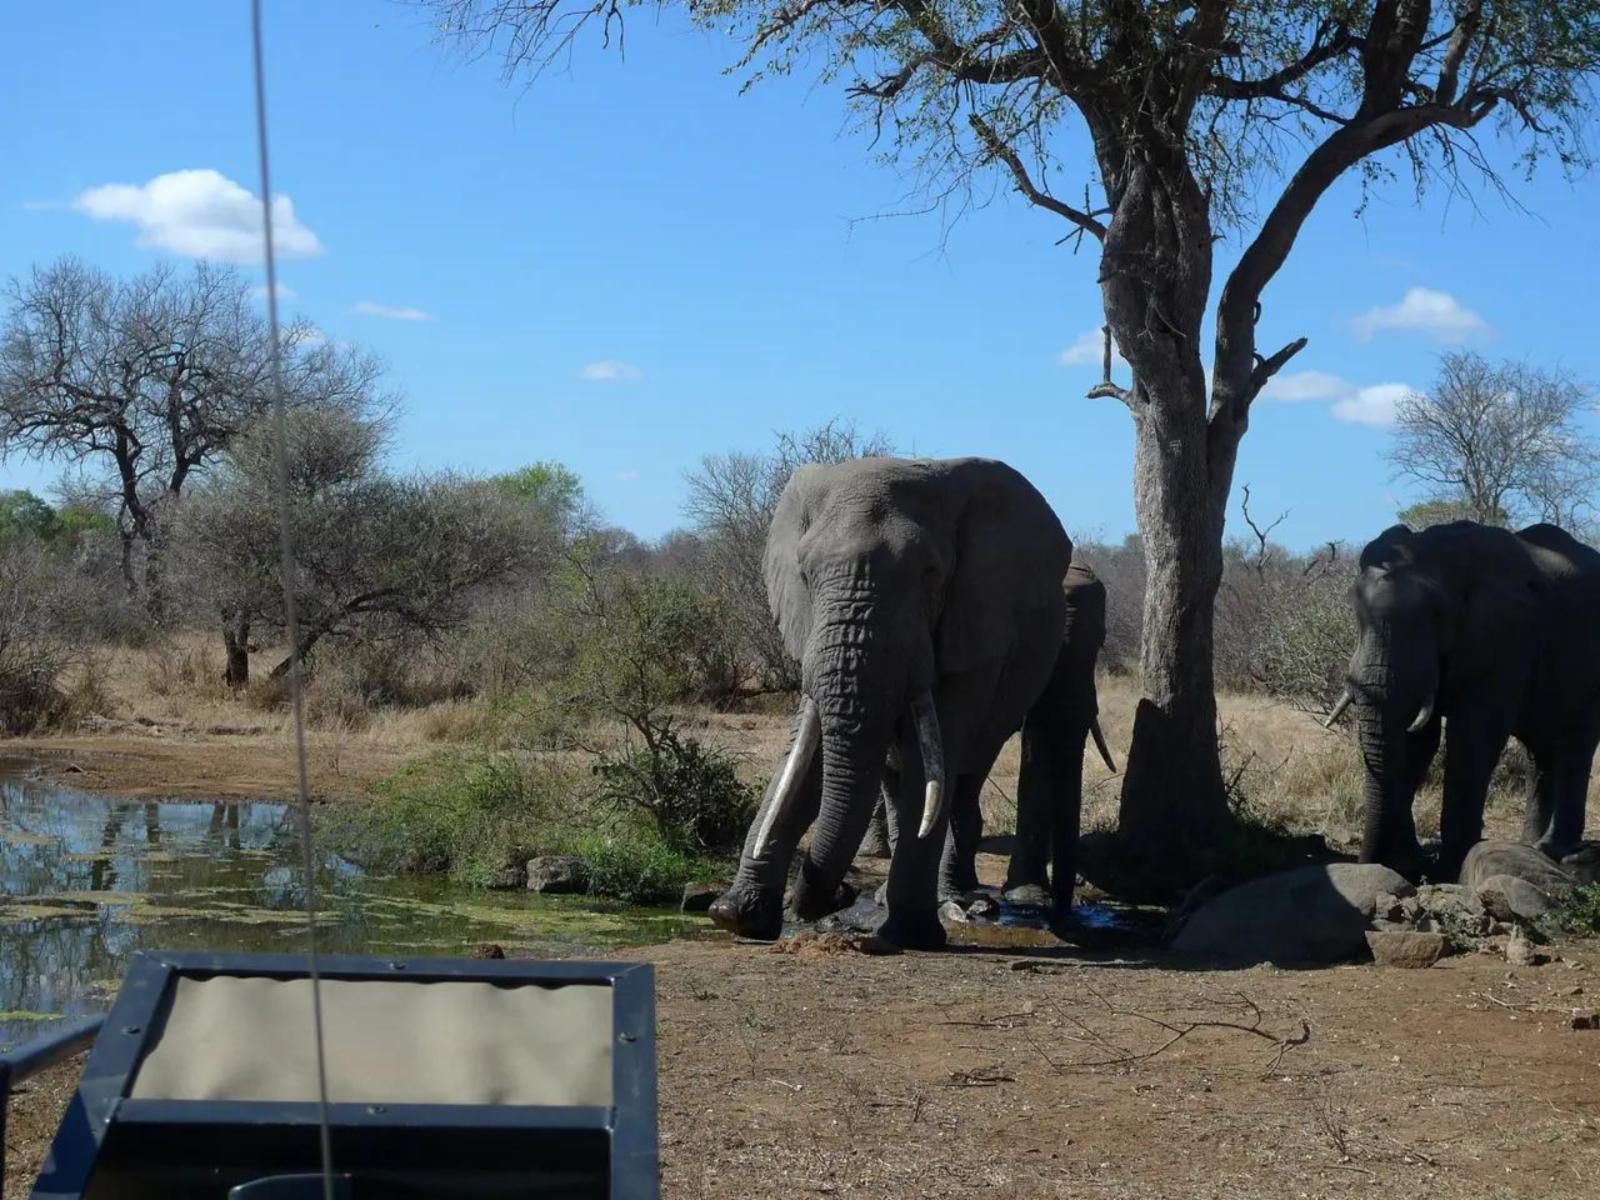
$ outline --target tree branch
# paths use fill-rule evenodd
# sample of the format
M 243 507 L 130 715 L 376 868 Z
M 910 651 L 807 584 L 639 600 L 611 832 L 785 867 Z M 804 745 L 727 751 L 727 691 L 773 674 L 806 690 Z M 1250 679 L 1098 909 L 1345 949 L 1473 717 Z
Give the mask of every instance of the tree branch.
M 1309 343 L 1307 337 L 1300 337 L 1265 359 L 1258 358 L 1250 376 L 1250 400 L 1254 399 L 1270 379 L 1276 374 L 1297 354 Z
M 1103 240 L 1107 229 L 1093 214 L 1077 209 L 1042 191 L 1035 185 L 1017 152 L 1001 138 L 987 121 L 975 112 L 968 117 L 970 125 L 983 143 L 990 158 L 1003 162 L 1010 170 L 1014 178 L 1016 189 L 1032 203 L 1057 214 L 1092 236 Z

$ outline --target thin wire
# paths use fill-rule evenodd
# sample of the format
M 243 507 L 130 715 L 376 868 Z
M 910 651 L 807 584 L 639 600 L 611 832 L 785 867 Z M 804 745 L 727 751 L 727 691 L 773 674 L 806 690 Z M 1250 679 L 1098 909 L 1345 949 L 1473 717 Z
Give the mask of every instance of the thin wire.
M 290 645 L 290 688 L 295 740 L 298 809 L 303 859 L 308 967 L 311 985 L 317 1072 L 320 1145 L 324 1200 L 335 1200 L 322 1004 L 316 930 L 317 920 L 315 865 L 307 772 L 299 637 L 294 585 L 295 553 L 290 511 L 287 424 L 283 389 L 267 128 L 267 113 L 260 0 L 251 0 L 251 19 L 257 134 L 260 170 L 271 365 L 285 623 Z

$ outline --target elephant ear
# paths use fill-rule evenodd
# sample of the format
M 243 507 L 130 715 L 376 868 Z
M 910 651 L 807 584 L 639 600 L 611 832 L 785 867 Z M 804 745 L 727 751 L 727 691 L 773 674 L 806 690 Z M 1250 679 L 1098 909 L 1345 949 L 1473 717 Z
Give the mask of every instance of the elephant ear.
M 1477 573 L 1463 600 L 1453 659 L 1458 662 L 1476 663 L 1484 670 L 1499 671 L 1498 663 L 1506 659 L 1520 661 L 1537 632 L 1545 602 L 1543 581 L 1536 572 L 1492 570 Z M 1478 650 L 1464 655 L 1460 651 L 1473 646 Z
M 778 625 L 785 649 L 795 659 L 801 658 L 811 632 L 812 612 L 810 593 L 800 569 L 799 544 L 809 525 L 806 468 L 801 468 L 791 477 L 779 499 L 769 531 L 763 557 L 763 567 L 771 613 Z
M 945 600 L 936 635 L 942 672 L 958 673 L 1003 660 L 1029 622 L 1042 610 L 1060 613 L 1063 605 L 1062 581 L 1071 558 L 1071 541 L 1043 497 L 1019 473 L 1001 463 L 973 460 L 959 469 L 971 477 L 969 486 L 961 491 L 954 523 L 953 569 L 945 590 Z

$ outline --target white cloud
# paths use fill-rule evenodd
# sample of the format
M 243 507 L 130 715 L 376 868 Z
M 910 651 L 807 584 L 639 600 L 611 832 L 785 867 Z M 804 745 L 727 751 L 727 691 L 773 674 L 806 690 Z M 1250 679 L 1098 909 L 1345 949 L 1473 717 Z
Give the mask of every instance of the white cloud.
M 1297 403 L 1332 400 L 1348 397 L 1354 390 L 1348 382 L 1331 373 L 1314 370 L 1274 375 L 1261 390 L 1259 398 L 1267 402 Z
M 1090 365 L 1099 366 L 1103 364 L 1105 334 L 1097 328 L 1080 334 L 1072 344 L 1058 353 L 1057 360 L 1060 365 L 1069 367 Z M 1113 367 L 1128 365 L 1118 349 L 1113 343 Z
M 638 367 L 622 362 L 610 360 L 604 360 L 587 364 L 578 370 L 578 377 L 583 380 L 594 382 L 636 382 L 642 379 L 643 373 Z
M 1393 425 L 1398 402 L 1414 391 L 1408 384 L 1393 382 L 1359 387 L 1332 373 L 1315 370 L 1308 370 L 1273 376 L 1260 394 L 1260 399 L 1267 402 L 1288 403 L 1332 402 L 1329 410 L 1335 419 L 1349 423 L 1385 428 Z
M 276 298 L 281 302 L 295 299 L 297 295 L 296 291 L 287 285 L 280 283 L 276 285 Z M 253 295 L 259 299 L 266 299 L 269 290 L 264 284 L 251 289 Z
M 627 482 L 632 482 L 637 481 L 640 477 L 640 472 L 635 469 L 626 469 L 615 472 L 614 476 L 618 481 Z
M 63 209 L 68 206 L 63 202 L 58 200 L 23 200 L 18 207 L 25 211 L 50 211 Z
M 212 168 L 167 172 L 143 184 L 110 184 L 85 190 L 72 201 L 72 208 L 96 220 L 130 223 L 139 229 L 138 244 L 192 257 L 241 264 L 257 263 L 264 257 L 260 199 Z M 272 202 L 276 254 L 286 258 L 308 258 L 325 251 L 317 236 L 297 219 L 290 197 L 279 194 Z
M 1407 290 L 1399 305 L 1374 307 L 1354 321 L 1356 335 L 1363 340 L 1369 340 L 1378 332 L 1387 330 L 1425 333 L 1442 342 L 1458 342 L 1490 331 L 1490 326 L 1480 315 L 1468 309 L 1448 293 L 1423 287 L 1413 287 Z
M 1331 411 L 1335 418 L 1346 422 L 1385 428 L 1394 425 L 1397 405 L 1415 390 L 1403 383 L 1383 383 L 1357 389 L 1333 405 Z
M 428 321 L 432 319 L 431 315 L 424 311 L 414 307 L 396 307 L 363 300 L 354 305 L 353 310 L 356 314 L 390 320 L 416 322 Z

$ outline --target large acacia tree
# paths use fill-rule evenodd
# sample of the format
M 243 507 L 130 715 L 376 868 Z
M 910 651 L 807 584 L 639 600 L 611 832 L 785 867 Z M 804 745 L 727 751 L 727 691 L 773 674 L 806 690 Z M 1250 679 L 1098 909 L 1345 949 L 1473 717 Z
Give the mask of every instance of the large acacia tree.
M 1417 0 L 1200 0 L 1190 3 L 1069 0 L 706 0 L 688 5 L 691 17 L 743 37 L 752 73 L 810 70 L 843 83 L 872 131 L 942 188 L 957 189 L 989 169 L 1074 235 L 1097 245 L 1105 321 L 1132 370 L 1127 386 L 1107 381 L 1092 393 L 1125 403 L 1136 426 L 1134 493 L 1147 573 L 1141 656 L 1143 686 L 1122 798 L 1121 832 L 1159 859 L 1212 841 L 1228 822 L 1214 726 L 1213 603 L 1221 580 L 1224 519 L 1238 448 L 1263 385 L 1306 344 L 1283 314 L 1264 315 L 1263 297 L 1316 204 L 1347 173 L 1376 179 L 1397 162 L 1419 183 L 1494 171 L 1478 137 L 1487 129 L 1514 137 L 1530 158 L 1553 154 L 1565 168 L 1586 165 L 1577 130 L 1600 57 L 1600 4 L 1593 0 L 1463 0 L 1449 5 Z M 566 54 L 586 26 L 615 43 L 622 0 L 429 0 L 447 36 L 500 48 L 509 73 L 529 73 Z M 1240 253 L 1213 300 L 1218 238 L 1234 233 Z M 1086 132 L 1088 155 L 1070 151 Z

